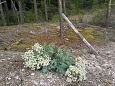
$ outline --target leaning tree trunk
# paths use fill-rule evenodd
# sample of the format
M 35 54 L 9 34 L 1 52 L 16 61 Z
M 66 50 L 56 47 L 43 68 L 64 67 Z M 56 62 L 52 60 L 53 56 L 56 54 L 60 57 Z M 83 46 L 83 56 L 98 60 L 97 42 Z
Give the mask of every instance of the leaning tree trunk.
M 5 16 L 3 10 L 1 0 L 0 0 L 0 4 L 1 2 L 0 7 L 1 16 L 3 23 L 4 27 L 6 24 Z
M 108 3 L 107 10 L 106 21 L 106 25 L 108 29 L 110 22 L 111 10 L 112 0 L 109 0 Z
M 18 1 L 19 6 L 19 10 L 20 20 L 20 24 L 24 24 L 24 17 L 23 13 L 21 0 Z
M 38 13 L 37 6 L 37 2 L 38 1 L 34 0 L 34 5 L 35 15 L 35 19 L 37 23 L 38 21 Z
M 85 44 L 85 46 L 86 44 L 88 48 L 89 47 L 93 54 L 94 53 L 96 55 L 98 55 L 98 53 L 95 49 L 83 36 L 75 27 L 70 20 L 66 17 L 64 13 L 62 13 L 62 16 L 68 24 L 79 37 Z
M 45 20 L 48 21 L 48 9 L 47 4 L 47 0 L 44 0 L 45 10 Z

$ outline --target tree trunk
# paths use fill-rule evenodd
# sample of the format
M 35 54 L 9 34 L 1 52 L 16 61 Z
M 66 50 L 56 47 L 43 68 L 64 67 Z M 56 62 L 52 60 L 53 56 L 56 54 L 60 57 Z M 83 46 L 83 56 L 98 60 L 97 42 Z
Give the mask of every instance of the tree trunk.
M 23 13 L 21 0 L 18 1 L 19 6 L 19 10 L 20 20 L 20 24 L 24 24 L 24 17 Z
M 13 9 L 15 10 L 12 10 L 16 13 L 17 17 L 18 21 L 17 19 L 19 25 L 20 23 L 19 15 L 17 9 L 13 1 L 11 0 L 12 8 Z
M 45 10 L 45 20 L 48 21 L 48 9 L 47 4 L 47 0 L 44 0 Z
M 59 9 L 60 21 L 60 35 L 62 39 L 64 36 L 64 32 L 63 23 L 62 12 L 63 14 L 62 5 L 62 0 L 58 0 L 59 5 Z
M 12 2 L 14 1 L 11 0 L 11 8 L 14 16 L 16 14 L 15 11 L 15 9 Z
M 9 24 L 9 19 L 8 10 L 9 12 L 8 8 L 7 1 L 5 0 L 6 3 L 5 4 L 6 14 L 7 24 Z
M 63 2 L 63 9 L 65 15 L 66 13 L 66 0 L 62 0 Z
M 108 29 L 110 22 L 111 10 L 111 8 L 112 0 L 109 0 L 108 3 L 107 9 L 106 22 L 106 26 Z
M 38 1 L 34 0 L 34 5 L 35 15 L 35 19 L 37 23 L 38 21 L 38 13 L 37 6 L 37 2 Z
M 0 8 L 1 16 L 3 23 L 3 25 L 6 26 L 6 22 L 5 17 L 2 6 L 3 2 L 2 4 L 1 1 L 1 0 L 0 1 L 1 5 L 0 3 Z

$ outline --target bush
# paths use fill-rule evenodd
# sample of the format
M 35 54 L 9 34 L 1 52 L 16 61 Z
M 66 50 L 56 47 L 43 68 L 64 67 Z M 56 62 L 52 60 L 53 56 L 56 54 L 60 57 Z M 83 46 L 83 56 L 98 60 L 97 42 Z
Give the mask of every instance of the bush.
M 80 58 L 78 58 L 75 64 L 76 65 L 70 65 L 65 74 L 66 77 L 67 75 L 67 82 L 77 82 L 77 83 L 86 79 L 86 69 L 85 71 L 86 65 L 85 67 L 86 61 Z
M 67 76 L 67 82 L 76 82 L 76 81 L 78 82 L 86 79 L 86 72 L 85 67 L 86 61 L 81 59 L 82 58 L 78 58 L 76 62 L 72 59 L 72 54 L 69 50 L 65 50 L 57 47 L 52 44 L 44 44 L 43 46 L 37 43 L 33 46 L 32 45 L 32 49 L 27 51 L 27 53 L 26 51 L 22 57 L 24 59 L 25 63 L 24 62 L 25 67 L 31 68 L 33 70 L 40 70 L 44 73 L 47 73 L 49 71 L 55 71 L 66 76 Z
M 49 63 L 51 59 L 51 56 L 50 58 L 49 54 L 51 51 L 50 45 L 46 46 L 46 49 L 45 47 L 40 45 L 41 44 L 36 43 L 33 47 L 32 45 L 32 49 L 27 51 L 27 53 L 26 51 L 22 57 L 24 59 L 25 63 L 25 67 L 31 68 L 32 70 L 39 69 L 44 66 L 50 65 L 49 64 Z M 46 51 L 46 50 L 49 46 L 49 50 Z
M 27 51 L 27 53 L 26 51 L 22 57 L 24 59 L 25 63 L 24 62 L 25 66 L 25 67 L 32 68 L 30 69 L 34 70 L 38 69 L 45 73 L 47 73 L 49 71 L 53 70 L 58 72 L 62 74 L 66 73 L 65 72 L 69 67 L 71 65 L 75 63 L 73 59 L 72 60 L 72 55 L 70 51 L 68 50 L 64 50 L 60 48 L 58 48 L 55 46 L 51 44 L 44 44 L 43 46 L 37 43 L 33 46 L 32 45 L 32 49 Z
M 64 74 L 67 69 L 68 69 L 70 65 L 74 64 L 74 60 L 72 58 L 72 53 L 68 50 L 64 50 L 60 48 L 57 48 L 56 47 L 55 52 L 52 57 L 50 64 L 48 67 L 48 69 L 57 71 L 58 72 L 62 74 Z

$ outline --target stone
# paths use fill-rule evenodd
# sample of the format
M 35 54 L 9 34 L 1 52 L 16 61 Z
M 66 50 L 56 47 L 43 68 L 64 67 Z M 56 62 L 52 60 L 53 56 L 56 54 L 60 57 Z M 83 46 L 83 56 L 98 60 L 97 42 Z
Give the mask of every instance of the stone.
M 16 76 L 15 79 L 20 79 L 19 76 Z
M 112 52 L 108 51 L 107 50 L 106 55 L 110 55 L 111 53 Z
M 35 74 L 36 73 L 31 73 L 31 76 L 34 76 Z
M 9 80 L 11 80 L 11 77 L 6 78 Z
M 90 57 L 95 58 L 95 55 L 93 54 L 90 55 L 92 56 Z
M 36 85 L 40 84 L 34 80 L 32 80 L 32 83 Z

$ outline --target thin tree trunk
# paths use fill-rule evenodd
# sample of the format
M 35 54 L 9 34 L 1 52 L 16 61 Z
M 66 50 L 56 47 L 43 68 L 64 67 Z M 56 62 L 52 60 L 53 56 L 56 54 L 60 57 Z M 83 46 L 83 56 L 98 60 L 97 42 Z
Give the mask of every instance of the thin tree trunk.
M 35 15 L 35 19 L 37 23 L 38 21 L 38 13 L 37 6 L 37 2 L 38 1 L 34 0 L 34 5 Z
M 14 10 L 16 13 L 18 20 L 17 19 L 18 23 L 19 29 L 21 29 L 20 21 L 18 11 L 13 1 L 11 0 L 12 5 L 14 9 Z
M 11 3 L 15 13 L 16 13 L 18 20 L 18 24 L 20 24 L 20 21 L 18 12 L 16 7 L 13 1 L 11 0 Z
M 62 0 L 63 2 L 63 9 L 65 15 L 66 13 L 66 0 Z
M 111 13 L 111 8 L 112 0 L 109 0 L 108 3 L 107 9 L 106 22 L 106 26 L 108 29 L 109 26 Z
M 7 1 L 5 0 L 6 3 L 5 3 L 6 15 L 7 20 L 7 24 L 9 24 L 9 19 L 8 10 L 9 12 L 8 8 Z
M 6 26 L 7 25 L 6 22 L 5 17 L 2 6 L 1 0 L 0 0 L 0 4 L 1 2 L 0 7 L 1 16 L 3 23 L 3 25 Z
M 11 1 L 11 8 L 13 12 L 13 15 L 17 14 L 15 13 L 15 9 L 13 5 L 12 0 Z
M 48 9 L 47 4 L 47 0 L 44 0 L 45 10 L 45 20 L 48 21 Z
M 64 36 L 63 32 L 64 33 L 63 23 L 62 12 L 63 14 L 62 4 L 62 0 L 58 0 L 59 5 L 59 9 L 60 21 L 60 35 L 62 39 Z
M 18 1 L 19 6 L 19 10 L 20 18 L 20 24 L 24 24 L 24 17 L 23 13 L 21 0 Z

